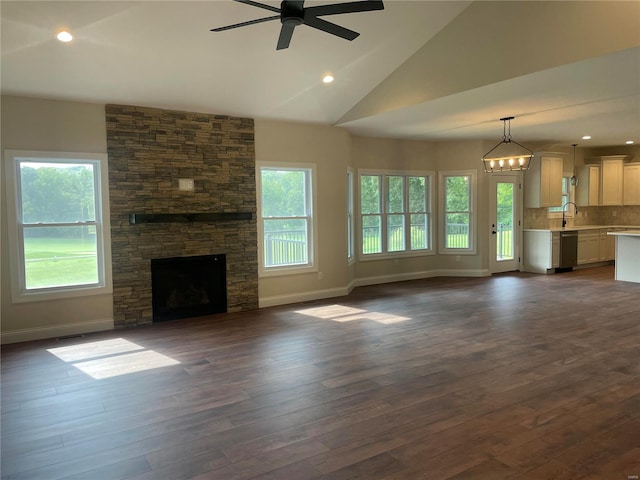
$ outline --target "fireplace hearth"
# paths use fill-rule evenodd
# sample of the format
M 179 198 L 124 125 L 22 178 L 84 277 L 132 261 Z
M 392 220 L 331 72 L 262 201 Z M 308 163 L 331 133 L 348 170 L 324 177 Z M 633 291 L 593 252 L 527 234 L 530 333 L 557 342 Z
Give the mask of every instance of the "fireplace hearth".
M 226 265 L 226 258 L 224 254 L 218 255 L 192 256 L 157 259 L 151 259 L 153 323 L 159 322 L 227 312 Z

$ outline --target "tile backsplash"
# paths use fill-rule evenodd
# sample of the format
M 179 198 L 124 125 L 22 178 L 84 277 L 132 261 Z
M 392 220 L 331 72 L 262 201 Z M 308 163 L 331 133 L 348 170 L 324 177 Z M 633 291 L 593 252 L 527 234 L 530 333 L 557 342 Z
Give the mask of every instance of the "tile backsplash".
M 578 213 L 576 217 L 567 219 L 567 226 L 604 225 L 621 225 L 640 226 L 640 206 L 609 206 L 605 207 L 598 206 L 594 207 L 578 207 Z M 548 212 L 547 208 L 524 208 L 524 228 L 536 229 L 557 228 L 561 227 L 562 218 L 548 218 Z

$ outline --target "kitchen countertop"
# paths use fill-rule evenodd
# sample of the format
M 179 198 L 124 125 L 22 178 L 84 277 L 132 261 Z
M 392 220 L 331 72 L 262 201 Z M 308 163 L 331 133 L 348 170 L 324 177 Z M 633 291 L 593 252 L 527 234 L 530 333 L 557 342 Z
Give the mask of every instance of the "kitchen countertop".
M 608 235 L 625 236 L 636 236 L 640 237 L 640 230 L 626 230 L 628 231 L 612 232 L 608 232 Z
M 595 230 L 610 228 L 622 228 L 629 229 L 633 230 L 640 229 L 640 226 L 630 225 L 584 225 L 582 226 L 568 226 L 563 228 L 561 227 L 541 229 L 531 229 L 525 228 L 523 231 L 559 232 L 566 231 Z

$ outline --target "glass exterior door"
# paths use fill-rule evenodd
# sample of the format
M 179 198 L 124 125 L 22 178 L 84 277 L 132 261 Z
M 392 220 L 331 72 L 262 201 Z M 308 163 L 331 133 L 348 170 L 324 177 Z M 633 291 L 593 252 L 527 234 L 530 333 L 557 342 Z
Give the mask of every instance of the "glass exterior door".
M 491 269 L 492 273 L 518 270 L 519 264 L 519 240 L 520 236 L 519 217 L 519 177 L 515 175 L 492 175 L 491 180 L 491 213 L 490 217 L 491 227 L 490 232 L 491 238 L 490 242 L 491 248 Z

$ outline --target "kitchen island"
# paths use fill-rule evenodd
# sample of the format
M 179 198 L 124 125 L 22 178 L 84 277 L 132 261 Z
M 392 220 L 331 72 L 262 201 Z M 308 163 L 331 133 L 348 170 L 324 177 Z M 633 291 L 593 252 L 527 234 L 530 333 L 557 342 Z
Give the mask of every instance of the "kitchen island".
M 640 283 L 640 230 L 628 230 L 617 232 L 608 232 L 608 235 L 615 236 L 616 240 L 615 257 L 615 280 Z

